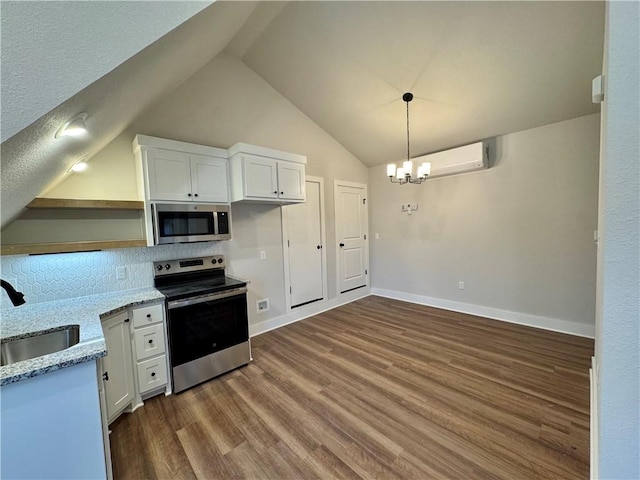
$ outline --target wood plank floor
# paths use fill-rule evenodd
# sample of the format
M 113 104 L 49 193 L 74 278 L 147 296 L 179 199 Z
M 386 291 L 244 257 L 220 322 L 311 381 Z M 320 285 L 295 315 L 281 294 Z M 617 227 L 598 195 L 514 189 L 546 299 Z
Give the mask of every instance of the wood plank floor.
M 252 339 L 254 361 L 249 365 L 177 395 L 154 397 L 133 414 L 125 414 L 112 425 L 111 443 L 115 479 L 316 479 L 445 479 L 482 478 L 525 479 L 586 479 L 589 475 L 589 367 L 594 341 L 372 296 Z

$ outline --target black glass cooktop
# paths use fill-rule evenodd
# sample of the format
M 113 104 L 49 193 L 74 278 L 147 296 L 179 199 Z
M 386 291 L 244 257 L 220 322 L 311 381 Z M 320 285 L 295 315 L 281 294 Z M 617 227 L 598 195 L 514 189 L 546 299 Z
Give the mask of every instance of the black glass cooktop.
M 225 276 L 226 277 L 220 277 L 208 279 L 200 279 L 193 281 L 186 280 L 176 284 L 164 285 L 156 285 L 156 288 L 166 297 L 171 300 L 181 299 L 223 291 L 246 286 L 246 282 Z

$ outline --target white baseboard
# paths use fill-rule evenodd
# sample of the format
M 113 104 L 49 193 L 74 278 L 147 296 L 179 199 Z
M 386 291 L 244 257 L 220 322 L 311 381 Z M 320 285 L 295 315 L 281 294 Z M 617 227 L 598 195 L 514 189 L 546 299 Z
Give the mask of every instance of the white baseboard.
M 590 369 L 590 479 L 595 480 L 599 479 L 599 458 L 598 429 L 598 370 L 594 356 L 592 356 L 592 365 Z
M 471 304 L 455 301 L 378 288 L 371 288 L 371 294 L 403 301 L 469 314 L 512 323 L 584 337 L 595 338 L 595 326 L 551 318 Z
M 309 317 L 368 296 L 372 293 L 370 287 L 364 287 L 339 295 L 338 297 L 327 300 L 320 301 L 304 306 L 293 309 L 286 314 L 254 324 L 249 326 L 249 331 L 250 337 L 256 336 L 281 327 L 304 319 Z

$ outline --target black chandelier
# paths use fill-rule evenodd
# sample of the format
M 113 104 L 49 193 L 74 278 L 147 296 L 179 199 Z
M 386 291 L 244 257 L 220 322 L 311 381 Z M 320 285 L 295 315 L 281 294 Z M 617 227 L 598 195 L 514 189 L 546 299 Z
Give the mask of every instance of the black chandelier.
M 424 182 L 430 174 L 431 165 L 428 161 L 423 163 L 417 168 L 416 177 L 413 176 L 413 165 L 411 160 L 410 151 L 409 113 L 409 104 L 413 99 L 413 94 L 407 91 L 402 98 L 405 103 L 406 101 L 406 121 L 407 143 L 407 158 L 403 163 L 402 168 L 396 168 L 395 163 L 387 164 L 387 175 L 392 183 L 397 183 L 402 185 L 407 183 L 420 184 Z

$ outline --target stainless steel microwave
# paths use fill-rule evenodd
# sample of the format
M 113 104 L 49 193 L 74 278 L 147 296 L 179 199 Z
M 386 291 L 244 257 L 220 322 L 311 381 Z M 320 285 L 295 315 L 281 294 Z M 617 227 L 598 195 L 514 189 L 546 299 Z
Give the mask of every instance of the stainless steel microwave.
M 154 245 L 221 240 L 227 240 L 231 238 L 230 231 L 230 223 L 229 206 L 225 205 L 199 204 L 170 204 L 154 203 L 152 205 Z

